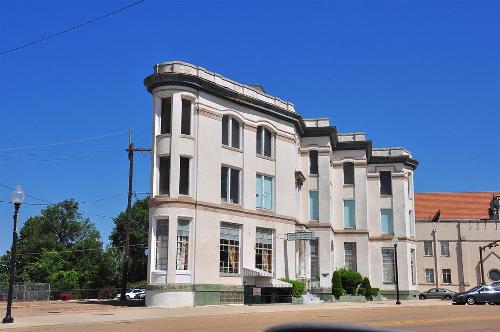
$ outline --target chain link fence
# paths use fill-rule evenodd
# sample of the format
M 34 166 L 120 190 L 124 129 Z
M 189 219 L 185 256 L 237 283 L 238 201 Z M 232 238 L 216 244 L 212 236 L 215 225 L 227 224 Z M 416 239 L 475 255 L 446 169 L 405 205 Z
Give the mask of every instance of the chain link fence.
M 48 301 L 50 298 L 50 294 L 51 292 L 49 283 L 31 283 L 27 284 L 15 284 L 13 288 L 13 301 Z M 8 295 L 8 285 L 0 284 L 0 301 L 7 301 Z

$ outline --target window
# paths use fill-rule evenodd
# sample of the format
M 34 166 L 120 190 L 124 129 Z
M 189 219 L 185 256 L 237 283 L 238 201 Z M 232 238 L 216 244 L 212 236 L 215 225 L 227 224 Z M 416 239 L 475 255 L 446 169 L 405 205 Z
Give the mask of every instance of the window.
M 162 270 L 166 271 L 168 267 L 168 220 L 164 219 L 158 219 L 156 222 L 156 255 L 155 270 Z
M 440 242 L 441 252 L 441 256 L 445 256 L 448 257 L 450 256 L 449 245 L 449 241 L 442 241 Z
M 343 164 L 344 184 L 345 185 L 354 185 L 354 163 L 350 162 L 346 162 L 344 163 Z
M 394 253 L 394 249 L 392 248 L 382 248 L 383 273 L 383 283 L 394 283 L 395 281 L 395 274 L 394 259 L 395 261 Z
M 273 256 L 272 252 L 273 244 L 273 230 L 264 228 L 256 228 L 256 238 L 255 267 L 264 271 L 271 273 L 272 271 Z
M 222 119 L 222 144 L 228 146 L 235 148 L 240 149 L 240 122 L 233 118 L 225 114 Z
M 408 174 L 408 197 L 411 199 L 413 196 L 413 174 L 414 173 L 410 172 Z
M 272 135 L 271 131 L 261 126 L 257 128 L 256 149 L 256 151 L 257 155 L 262 156 L 271 157 L 272 155 Z
M 189 169 L 190 167 L 190 159 L 187 157 L 180 157 L 180 163 L 179 184 L 179 194 L 182 195 L 189 195 L 190 173 Z
M 272 201 L 273 203 L 273 181 L 272 177 L 256 174 L 256 208 L 264 209 L 268 210 L 272 210 L 273 206 Z
M 240 229 L 238 225 L 222 223 L 220 227 L 220 272 L 225 273 L 230 273 L 235 274 L 239 273 L 239 264 L 240 242 Z
M 356 227 L 355 218 L 355 201 L 353 200 L 344 200 L 344 227 L 347 228 L 354 228 Z
M 311 240 L 310 243 L 310 249 L 311 255 L 310 253 L 311 263 L 311 279 L 319 279 L 320 275 L 320 271 L 319 252 L 319 240 L 317 237 L 315 240 Z
M 170 194 L 170 157 L 166 156 L 168 157 L 160 157 L 159 160 L 159 194 L 161 195 L 166 194 Z
M 357 271 L 357 262 L 356 243 L 354 242 L 345 242 L 344 244 L 345 264 L 345 268 L 353 271 Z
M 380 194 L 383 195 L 392 195 L 392 178 L 391 171 L 381 171 L 379 172 L 380 178 Z
M 492 282 L 496 282 L 500 281 L 500 270 L 496 269 L 491 269 L 490 271 L 489 269 L 488 276 L 489 278 Z
M 240 179 L 240 171 L 236 169 L 224 166 L 221 166 L 221 200 L 228 203 L 239 204 L 239 195 L 240 191 L 239 187 Z
M 451 270 L 449 269 L 442 269 L 442 277 L 443 283 L 447 284 L 451 284 Z
M 310 217 L 309 215 L 310 220 L 315 220 L 315 221 L 319 220 L 319 192 L 317 191 L 309 191 L 309 201 L 310 213 Z
M 381 209 L 381 230 L 382 234 L 394 234 L 393 224 L 393 220 L 392 209 Z
M 191 100 L 183 99 L 182 100 L 182 104 L 181 123 L 181 134 L 187 135 L 191 135 L 191 107 L 192 103 Z
M 433 245 L 432 241 L 424 241 L 424 256 L 433 256 Z
M 416 256 L 415 249 L 410 249 L 410 263 L 411 277 L 411 281 L 412 285 L 415 285 L 416 283 Z
M 161 113 L 161 117 L 160 134 L 171 134 L 171 117 L 172 111 L 171 113 L 172 105 L 172 98 L 168 97 L 170 98 L 162 98 Z
M 426 283 L 434 283 L 434 270 L 432 269 L 425 269 L 425 277 Z
M 415 222 L 413 216 L 413 212 L 411 209 L 409 212 L 409 222 L 410 232 L 410 236 L 414 236 L 416 235 Z
M 312 174 L 318 174 L 318 151 L 316 150 L 312 150 L 310 151 L 309 152 L 309 164 L 310 168 L 309 173 Z
M 189 241 L 190 225 L 189 220 L 178 220 L 177 231 L 177 242 L 176 265 L 176 270 L 188 270 L 189 262 Z

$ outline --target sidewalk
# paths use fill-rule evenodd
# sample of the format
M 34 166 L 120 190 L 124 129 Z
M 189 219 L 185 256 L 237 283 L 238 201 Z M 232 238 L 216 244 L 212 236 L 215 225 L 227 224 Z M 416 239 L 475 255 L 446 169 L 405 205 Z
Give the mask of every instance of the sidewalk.
M 102 310 L 98 311 L 94 310 L 87 312 L 70 313 L 60 312 L 34 316 L 16 317 L 14 312 L 15 322 L 12 324 L 6 324 L 0 325 L 0 331 L 4 331 L 19 328 L 64 325 L 75 325 L 82 324 L 114 322 L 120 323 L 172 317 L 209 316 L 214 316 L 238 314 L 284 312 L 326 310 L 342 310 L 358 308 L 368 309 L 377 308 L 392 308 L 396 307 L 394 301 L 379 301 L 381 302 L 357 303 L 329 303 L 313 305 L 294 305 L 284 304 L 247 306 L 237 305 L 210 306 L 182 308 L 162 308 L 128 307 L 113 308 L 107 305 L 102 304 Z M 450 302 L 435 300 L 430 300 L 422 301 L 414 300 L 412 301 L 403 301 L 399 307 L 444 306 L 451 306 Z

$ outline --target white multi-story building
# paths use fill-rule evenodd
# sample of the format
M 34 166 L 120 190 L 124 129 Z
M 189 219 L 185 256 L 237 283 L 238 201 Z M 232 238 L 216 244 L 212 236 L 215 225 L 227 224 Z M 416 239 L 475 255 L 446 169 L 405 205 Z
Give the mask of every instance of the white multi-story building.
M 415 228 L 413 213 L 413 172 L 418 164 L 409 152 L 401 148 L 374 149 L 364 133 L 338 133 L 327 118 L 305 119 L 296 112 L 294 105 L 265 93 L 261 86 L 249 86 L 228 79 L 204 68 L 181 62 L 167 62 L 154 66 L 154 73 L 143 81 L 153 98 L 153 121 L 148 280 L 147 306 L 186 306 L 225 303 L 244 303 L 260 291 L 262 301 L 275 301 L 287 285 L 280 278 L 305 279 L 310 287 L 330 294 L 332 271 L 342 267 L 353 269 L 370 278 L 373 287 L 378 287 L 387 297 L 395 294 L 395 267 L 394 242 L 398 240 L 397 259 L 401 294 L 408 298 L 416 293 Z M 287 240 L 287 233 L 312 232 L 312 240 Z

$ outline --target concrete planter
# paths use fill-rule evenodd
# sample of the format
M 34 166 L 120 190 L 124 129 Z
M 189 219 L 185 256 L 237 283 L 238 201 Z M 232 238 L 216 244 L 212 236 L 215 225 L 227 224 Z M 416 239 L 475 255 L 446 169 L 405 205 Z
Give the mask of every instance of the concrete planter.
M 303 304 L 303 298 L 301 297 L 292 297 L 292 304 Z
M 365 296 L 359 295 L 354 296 L 352 295 L 342 295 L 344 296 L 340 296 L 338 301 L 341 302 L 355 302 L 360 303 L 367 302 Z

